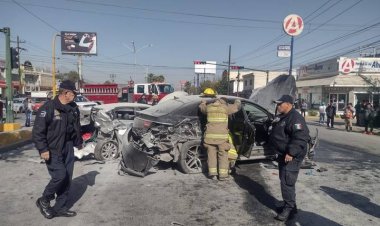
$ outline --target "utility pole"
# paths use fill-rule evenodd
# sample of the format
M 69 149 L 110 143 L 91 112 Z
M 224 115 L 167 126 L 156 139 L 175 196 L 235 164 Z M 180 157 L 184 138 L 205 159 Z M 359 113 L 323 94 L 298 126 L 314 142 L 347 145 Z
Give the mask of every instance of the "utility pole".
M 116 78 L 116 74 L 110 74 L 110 78 L 112 83 L 114 83 L 114 79 Z
M 27 51 L 25 50 L 27 49 L 20 47 L 20 43 L 25 43 L 25 41 L 20 41 L 19 36 L 17 36 L 17 42 L 16 40 L 17 45 L 17 49 L 19 54 L 18 61 L 18 65 L 19 65 L 18 69 L 19 81 L 19 93 L 24 94 L 23 82 L 21 70 L 20 55 L 21 50 Z
M 12 75 L 11 71 L 12 71 L 11 61 L 11 57 L 10 36 L 10 28 L 8 27 L 4 27 L 6 28 L 0 29 L 0 32 L 3 32 L 5 35 L 5 41 L 6 63 L 5 67 L 6 73 L 6 99 L 7 97 L 6 106 L 6 123 L 12 123 L 14 122 L 13 111 L 13 97 L 12 93 L 13 89 L 12 84 Z
M 230 74 L 231 58 L 231 45 L 229 45 L 229 52 L 228 65 L 227 80 L 227 86 L 228 84 L 227 89 L 227 95 L 229 95 L 230 91 Z
M 82 86 L 83 77 L 82 72 L 82 54 L 79 54 L 78 57 L 78 78 L 79 76 L 78 81 L 78 89 L 80 92 L 80 90 Z

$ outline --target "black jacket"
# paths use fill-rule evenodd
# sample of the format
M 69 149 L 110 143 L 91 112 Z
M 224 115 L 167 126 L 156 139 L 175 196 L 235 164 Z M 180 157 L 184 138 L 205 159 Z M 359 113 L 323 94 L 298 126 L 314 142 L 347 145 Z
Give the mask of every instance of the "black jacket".
M 291 111 L 284 115 L 280 115 L 273 121 L 272 130 L 269 139 L 270 139 L 270 143 L 277 152 L 281 155 L 289 154 L 290 155 L 297 159 L 302 160 L 306 154 L 307 150 L 307 146 L 310 139 L 309 130 L 304 119 L 299 112 L 298 112 L 293 108 Z
M 36 114 L 32 135 L 33 142 L 40 153 L 49 150 L 53 153 L 60 154 L 66 141 L 73 141 L 74 146 L 79 146 L 83 143 L 80 130 L 80 114 L 77 105 L 73 102 L 66 105 L 61 104 L 57 96 L 52 100 L 50 100 L 40 107 Z

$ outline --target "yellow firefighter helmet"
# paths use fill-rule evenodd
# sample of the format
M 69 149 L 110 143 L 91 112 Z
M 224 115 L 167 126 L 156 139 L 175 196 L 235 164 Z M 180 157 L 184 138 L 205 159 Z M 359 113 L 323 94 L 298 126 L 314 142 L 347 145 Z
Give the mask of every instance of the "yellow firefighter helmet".
M 210 88 L 206 88 L 202 94 L 200 95 L 203 96 L 214 97 L 218 94 L 217 93 L 214 89 Z

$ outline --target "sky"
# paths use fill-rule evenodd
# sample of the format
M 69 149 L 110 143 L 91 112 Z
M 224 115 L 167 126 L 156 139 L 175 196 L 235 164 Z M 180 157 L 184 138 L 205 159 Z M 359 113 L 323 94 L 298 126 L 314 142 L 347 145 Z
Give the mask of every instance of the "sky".
M 371 52 L 377 47 L 380 53 L 380 0 L 237 0 L 233 1 L 221 0 L 150 0 L 0 0 L 0 27 L 11 27 L 11 41 L 16 41 L 18 35 L 23 43 L 19 45 L 27 50 L 21 52 L 21 62 L 28 60 L 32 62 L 33 66 L 51 68 L 52 54 L 52 39 L 57 32 L 66 31 L 97 32 L 97 56 L 84 56 L 82 74 L 85 79 L 94 82 L 103 82 L 110 79 L 111 74 L 117 75 L 114 80 L 119 83 L 125 83 L 131 78 L 136 82 L 143 82 L 146 73 L 163 74 L 167 81 L 177 86 L 181 80 L 193 81 L 195 75 L 193 60 L 214 61 L 218 63 L 216 78 L 220 77 L 227 61 L 231 44 L 231 61 L 236 65 L 254 69 L 275 70 L 289 70 L 289 58 L 277 58 L 277 46 L 290 44 L 290 36 L 286 35 L 282 28 L 284 19 L 288 14 L 297 14 L 303 18 L 305 25 L 303 32 L 294 38 L 294 67 L 327 59 L 338 55 L 359 57 L 359 52 Z M 57 68 L 60 72 L 77 71 L 77 56 L 61 55 L 60 42 L 57 37 L 56 53 Z M 0 58 L 5 59 L 5 36 L 0 33 Z M 137 53 L 130 51 L 134 42 Z M 135 56 L 137 65 L 134 66 Z

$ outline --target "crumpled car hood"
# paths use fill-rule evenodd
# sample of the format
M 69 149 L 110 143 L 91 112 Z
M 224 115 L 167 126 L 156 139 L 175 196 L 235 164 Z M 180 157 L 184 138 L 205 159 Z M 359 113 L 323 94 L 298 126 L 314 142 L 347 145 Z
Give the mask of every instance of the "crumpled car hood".
M 275 109 L 275 105 L 273 102 L 281 97 L 281 96 L 286 94 L 291 96 L 296 97 L 296 84 L 294 76 L 284 75 L 280 75 L 267 84 L 265 87 L 254 89 L 249 99 L 255 103 L 258 104 L 274 114 Z

